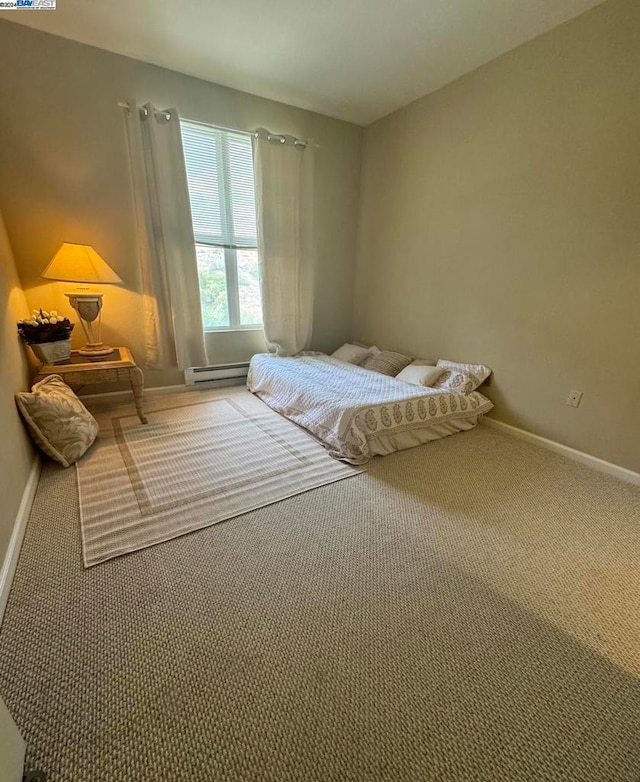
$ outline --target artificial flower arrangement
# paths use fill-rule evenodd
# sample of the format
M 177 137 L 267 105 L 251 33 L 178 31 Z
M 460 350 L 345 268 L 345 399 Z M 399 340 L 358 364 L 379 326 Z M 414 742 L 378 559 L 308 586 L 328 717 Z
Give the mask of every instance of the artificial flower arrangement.
M 33 310 L 30 317 L 18 322 L 18 332 L 23 341 L 29 345 L 47 343 L 69 339 L 74 326 L 69 319 L 58 314 L 55 310 L 47 311 L 41 308 Z

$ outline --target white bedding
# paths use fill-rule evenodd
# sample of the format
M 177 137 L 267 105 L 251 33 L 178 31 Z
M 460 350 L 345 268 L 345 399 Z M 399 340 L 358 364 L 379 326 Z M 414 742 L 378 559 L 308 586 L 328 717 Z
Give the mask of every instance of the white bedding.
M 294 357 L 275 357 L 265 353 L 253 356 L 248 373 L 247 387 L 275 410 L 306 429 L 321 441 L 334 457 L 356 464 L 366 463 L 373 455 L 409 447 L 472 427 L 480 416 L 492 408 L 492 403 L 477 391 L 466 395 L 417 386 L 320 354 L 305 355 Z

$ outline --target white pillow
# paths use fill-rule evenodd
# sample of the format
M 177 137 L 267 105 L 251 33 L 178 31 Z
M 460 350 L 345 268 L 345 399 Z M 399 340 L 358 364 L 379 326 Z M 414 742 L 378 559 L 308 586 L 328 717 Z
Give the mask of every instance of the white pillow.
M 483 365 L 469 364 L 439 359 L 437 365 L 445 370 L 443 375 L 435 382 L 434 386 L 448 391 L 454 391 L 465 394 L 468 394 L 477 388 L 488 378 L 491 373 L 491 369 Z
M 346 343 L 332 353 L 332 357 L 353 364 L 360 365 L 365 359 L 379 351 L 375 346 L 368 348 L 363 346 L 359 346 L 351 343 Z
M 396 379 L 412 384 L 428 387 L 432 386 L 445 371 L 445 368 L 434 366 L 430 366 L 414 362 L 402 370 L 396 377 Z

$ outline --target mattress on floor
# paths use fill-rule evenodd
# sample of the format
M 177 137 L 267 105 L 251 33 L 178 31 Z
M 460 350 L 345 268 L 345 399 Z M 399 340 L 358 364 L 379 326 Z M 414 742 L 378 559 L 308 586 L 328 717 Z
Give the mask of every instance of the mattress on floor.
M 493 407 L 492 403 L 477 390 L 467 395 L 418 386 L 320 354 L 311 354 L 294 357 L 277 357 L 267 354 L 256 354 L 251 361 L 246 386 L 273 409 L 303 427 L 325 445 L 331 455 L 354 464 L 363 464 L 375 455 L 384 455 L 474 427 L 481 416 Z

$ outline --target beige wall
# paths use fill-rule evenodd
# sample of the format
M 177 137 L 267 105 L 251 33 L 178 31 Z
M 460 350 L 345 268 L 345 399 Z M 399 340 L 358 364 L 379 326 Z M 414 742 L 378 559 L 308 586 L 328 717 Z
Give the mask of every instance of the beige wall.
M 0 336 L 0 430 L 2 434 L 2 445 L 0 452 L 0 569 L 3 563 L 23 493 L 34 459 L 33 449 L 19 416 L 14 400 L 15 392 L 28 389 L 28 366 L 25 349 L 17 336 L 16 322 L 29 314 L 25 298 L 21 288 L 1 214 L 0 215 L 0 310 L 3 320 Z
M 496 404 L 494 417 L 640 472 L 640 15 L 638 0 L 612 0 L 372 125 L 366 130 L 362 180 L 361 214 L 353 337 L 421 355 L 487 363 L 496 373 L 486 392 Z M 578 410 L 564 404 L 571 388 L 585 391 Z
M 47 306 L 70 312 L 60 283 L 44 283 L 38 276 L 63 240 L 92 244 L 127 283 L 123 289 L 105 287 L 105 322 L 103 331 L 106 340 L 131 346 L 137 358 L 143 358 L 143 337 L 133 211 L 124 124 L 117 102 L 132 97 L 152 101 L 160 107 L 176 106 L 182 117 L 244 129 L 261 126 L 314 139 L 322 146 L 316 153 L 316 219 L 319 241 L 313 341 L 315 349 L 334 349 L 348 337 L 352 296 L 362 129 L 347 123 L 208 83 L 200 80 L 3 21 L 0 25 L 0 98 L 3 104 L 0 131 L 0 198 L 20 275 L 31 306 Z M 261 332 L 215 334 L 209 339 L 215 361 L 237 361 L 265 348 Z M 182 383 L 181 372 L 147 372 L 147 384 Z M 82 340 L 78 327 L 75 344 Z

